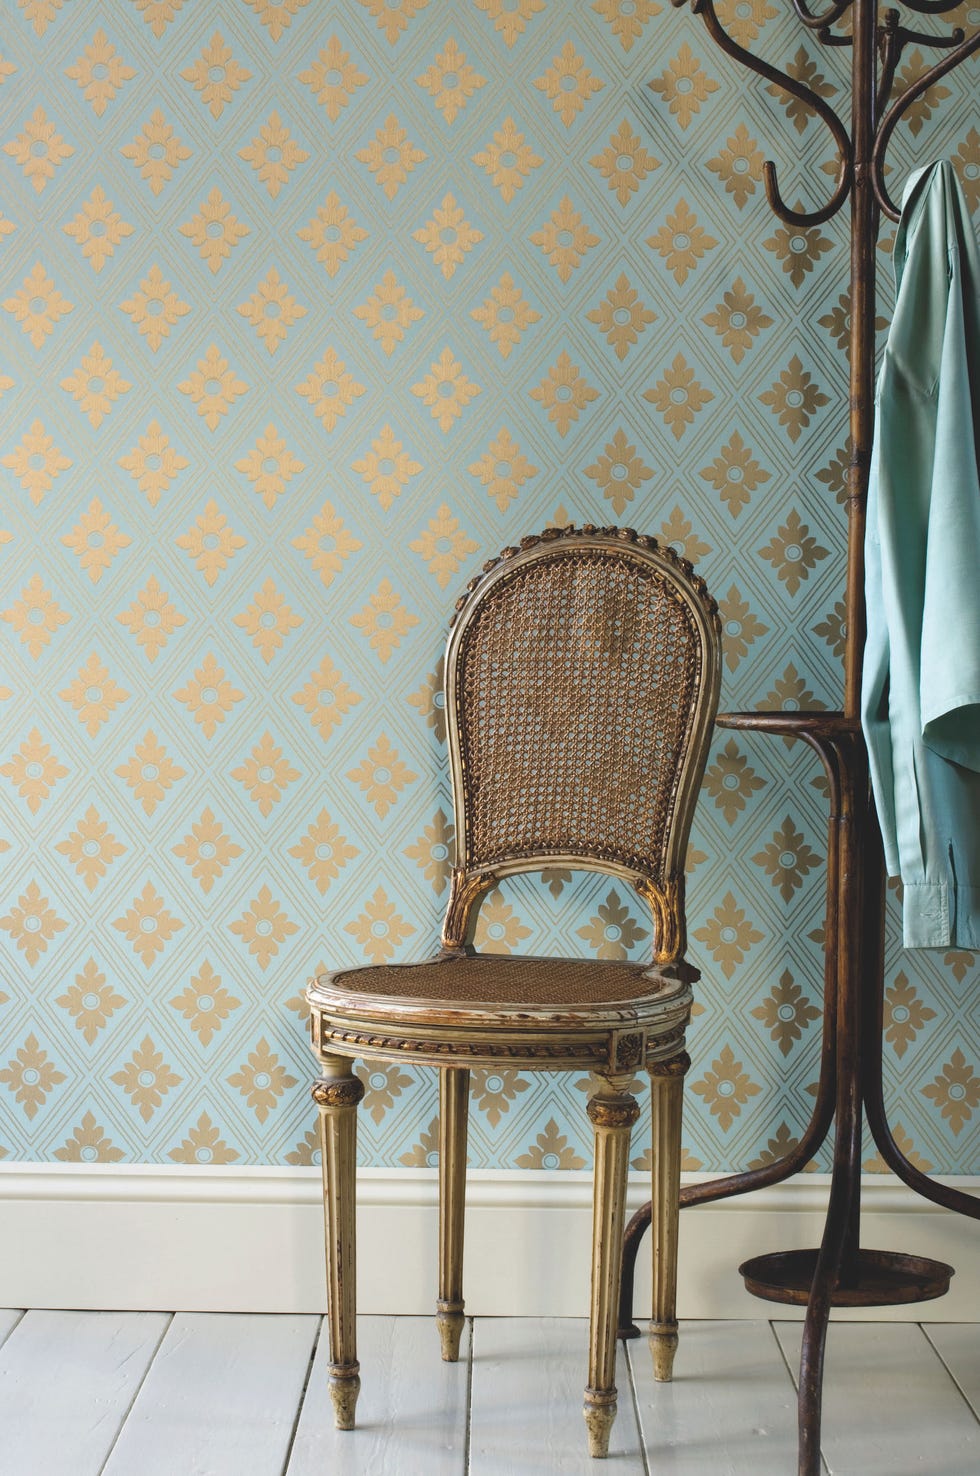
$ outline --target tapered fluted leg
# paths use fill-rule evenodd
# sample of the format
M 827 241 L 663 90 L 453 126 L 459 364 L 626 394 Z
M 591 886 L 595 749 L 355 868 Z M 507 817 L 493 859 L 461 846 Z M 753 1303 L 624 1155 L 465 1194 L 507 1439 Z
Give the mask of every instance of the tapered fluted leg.
M 361 1082 L 352 1072 L 349 1060 L 334 1057 L 321 1062 L 324 1074 L 311 1091 L 319 1110 L 325 1217 L 330 1361 L 329 1386 L 337 1429 L 354 1429 L 355 1407 L 360 1386 L 359 1369 L 356 1353 L 356 1260 L 355 1237 L 356 1164 L 356 1110 L 365 1090 Z
M 617 1406 L 615 1374 L 619 1284 L 622 1266 L 622 1244 L 631 1129 L 639 1114 L 638 1104 L 629 1092 L 618 1092 L 612 1083 L 603 1083 L 589 1102 L 587 1111 L 594 1128 L 595 1151 L 593 1237 L 590 1325 L 589 1376 L 584 1405 L 590 1456 L 606 1457 Z
M 441 1068 L 440 1073 L 439 1236 L 439 1286 L 436 1318 L 440 1335 L 443 1361 L 458 1361 L 460 1341 L 464 1323 L 464 1302 L 462 1292 L 465 1192 L 469 1084 L 470 1074 L 467 1068 Z
M 652 1108 L 652 1263 L 653 1283 L 652 1316 L 649 1333 L 655 1381 L 670 1381 L 678 1340 L 676 1309 L 683 1078 L 690 1063 L 685 1053 L 668 1061 L 651 1064 Z

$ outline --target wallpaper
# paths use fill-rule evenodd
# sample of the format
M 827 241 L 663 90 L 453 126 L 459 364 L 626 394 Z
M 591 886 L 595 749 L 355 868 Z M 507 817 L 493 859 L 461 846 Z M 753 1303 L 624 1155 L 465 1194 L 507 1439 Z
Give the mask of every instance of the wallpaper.
M 688 12 L 636 0 L 0 0 L 0 1154 L 11 1160 L 242 1164 L 309 1164 L 315 1157 L 302 986 L 316 968 L 425 956 L 437 941 L 453 841 L 438 677 L 446 619 L 459 590 L 490 554 L 549 523 L 618 521 L 661 536 L 693 558 L 720 602 L 724 626 L 724 708 L 835 706 L 841 701 L 846 285 L 844 223 L 793 231 L 771 217 L 761 187 L 763 159 L 775 157 L 785 198 L 818 205 L 830 191 L 828 134 L 792 99 L 729 66 Z M 799 1135 L 812 1102 L 820 1028 L 825 798 L 814 758 L 780 739 L 716 735 L 689 856 L 691 956 L 702 969 L 683 1137 L 688 1168 L 739 1169 L 761 1162 Z M 891 898 L 884 1049 L 893 1121 L 915 1163 L 943 1172 L 980 1172 L 980 983 L 972 955 L 902 952 Z M 637 898 L 608 879 L 551 872 L 489 896 L 478 935 L 486 948 L 643 957 L 651 927 Z M 581 1168 L 591 1157 L 582 1081 L 475 1071 L 469 1160 L 476 1167 Z M 434 1079 L 394 1066 L 367 1070 L 359 1149 L 364 1164 L 425 1165 L 435 1157 Z M 980 207 L 977 70 L 974 64 L 926 94 L 896 135 L 891 182 L 942 152 L 953 156 L 973 209 Z M 840 105 L 848 53 L 822 50 L 770 0 L 723 0 L 730 30 Z M 882 323 L 891 306 L 888 226 L 881 237 Z M 648 1162 L 644 1116 L 635 1134 L 634 1163 Z M 902 76 L 926 65 L 913 46 Z

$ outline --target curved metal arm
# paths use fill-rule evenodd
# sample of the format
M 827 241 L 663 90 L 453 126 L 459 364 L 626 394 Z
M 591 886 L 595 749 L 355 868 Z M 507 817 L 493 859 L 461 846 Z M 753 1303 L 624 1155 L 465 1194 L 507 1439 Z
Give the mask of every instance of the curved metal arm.
M 955 46 L 942 59 L 929 69 L 893 103 L 881 120 L 872 153 L 871 176 L 875 197 L 881 209 L 892 221 L 900 219 L 900 210 L 891 199 L 884 182 L 885 155 L 893 132 L 898 122 L 908 108 L 936 82 L 953 70 L 960 62 L 980 48 L 980 30 L 973 35 Z M 922 2 L 913 8 L 922 9 Z
M 849 192 L 852 178 L 852 145 L 845 126 L 835 112 L 812 90 L 751 53 L 732 39 L 722 26 L 715 11 L 713 0 L 690 0 L 693 13 L 701 16 L 712 39 L 729 56 L 802 102 L 822 119 L 832 133 L 838 154 L 838 170 L 834 193 L 827 205 L 814 212 L 797 211 L 786 205 L 779 190 L 775 164 L 768 160 L 763 167 L 765 191 L 771 209 L 783 222 L 803 227 L 819 225 L 831 218 L 842 206 Z M 685 0 L 671 0 L 678 9 Z
M 959 7 L 963 0 L 903 0 L 903 4 L 909 9 L 917 13 L 926 14 L 945 14 Z
M 794 10 L 803 25 L 810 29 L 818 31 L 835 23 L 853 5 L 853 0 L 835 0 L 828 10 L 821 15 L 813 15 L 806 5 L 805 0 L 792 0 Z M 962 0 L 953 0 L 953 4 L 959 4 Z

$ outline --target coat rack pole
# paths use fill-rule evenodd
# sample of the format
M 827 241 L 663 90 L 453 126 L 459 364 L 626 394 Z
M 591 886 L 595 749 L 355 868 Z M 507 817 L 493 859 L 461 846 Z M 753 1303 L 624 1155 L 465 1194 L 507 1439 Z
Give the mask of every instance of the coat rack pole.
M 884 1104 L 881 1041 L 883 1003 L 884 865 L 860 720 L 862 665 L 865 639 L 864 540 L 874 421 L 876 246 L 880 213 L 899 218 L 884 183 L 884 155 L 897 120 L 927 88 L 980 48 L 980 31 L 966 40 L 961 30 L 933 38 L 904 28 L 895 9 L 878 10 L 878 0 L 830 0 L 827 11 L 814 16 L 804 0 L 792 0 L 798 19 L 824 45 L 851 45 L 851 114 L 849 131 L 826 102 L 805 85 L 748 52 L 724 31 L 711 0 L 690 0 L 713 41 L 732 58 L 809 106 L 831 131 L 839 154 L 834 195 L 824 208 L 810 212 L 790 209 L 781 198 L 774 164 L 764 165 L 768 204 L 781 219 L 804 226 L 819 224 L 836 214 L 850 194 L 849 455 L 846 497 L 848 524 L 843 712 L 835 713 L 734 713 L 719 715 L 718 726 L 800 738 L 821 757 L 829 787 L 824 1023 L 819 1084 L 810 1122 L 794 1149 L 761 1168 L 682 1188 L 681 1209 L 740 1194 L 788 1179 L 807 1163 L 834 1127 L 832 1182 L 820 1249 L 779 1252 L 753 1258 L 740 1267 L 747 1289 L 764 1299 L 806 1306 L 799 1381 L 799 1476 L 819 1476 L 822 1384 L 826 1334 L 831 1308 L 917 1302 L 944 1295 L 953 1272 L 943 1263 L 901 1253 L 862 1249 L 860 1242 L 861 1129 L 865 1118 L 885 1162 L 914 1191 L 951 1210 L 980 1220 L 980 1200 L 931 1180 L 912 1165 L 893 1138 Z M 649 1204 L 636 1212 L 625 1233 L 620 1325 L 622 1337 L 639 1336 L 631 1315 L 637 1247 L 650 1222 Z M 909 42 L 941 49 L 946 54 L 894 101 L 889 98 L 903 49 Z M 954 9 L 959 0 L 905 0 L 910 10 L 938 16 Z M 850 11 L 850 35 L 836 35 L 831 28 Z

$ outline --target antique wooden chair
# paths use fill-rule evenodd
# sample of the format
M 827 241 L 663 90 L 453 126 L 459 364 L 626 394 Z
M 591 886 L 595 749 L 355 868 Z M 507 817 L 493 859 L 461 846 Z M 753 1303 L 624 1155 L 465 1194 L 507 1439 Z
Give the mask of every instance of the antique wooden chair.
M 469 1068 L 591 1072 L 594 1084 L 587 1109 L 595 1137 L 593 1248 L 589 1363 L 584 1409 L 591 1455 L 605 1456 L 616 1409 L 615 1371 L 618 1291 L 630 1130 L 640 1111 L 629 1089 L 636 1070 L 645 1066 L 652 1079 L 654 1304 L 651 1331 L 656 1375 L 669 1380 L 676 1341 L 675 1298 L 683 1049 L 695 970 L 684 959 L 684 864 L 689 829 L 717 701 L 720 641 L 716 606 L 686 560 L 631 530 L 587 527 L 545 531 L 490 561 L 456 606 L 446 657 L 445 691 L 458 853 L 438 955 L 425 962 L 349 968 L 315 977 L 308 988 L 313 1046 L 323 1074 L 312 1090 L 320 1116 L 327 1244 L 331 1392 L 338 1428 L 352 1428 L 359 1383 L 355 1338 L 355 1217 L 356 1107 L 365 1090 L 352 1069 L 352 1058 L 437 1066 L 440 1073 L 440 1210 L 437 1318 L 445 1361 L 457 1360 L 463 1323 L 462 1262 Z M 469 941 L 480 899 L 500 878 L 545 867 L 582 868 L 611 874 L 633 885 L 650 906 L 654 921 L 653 963 L 476 954 Z

